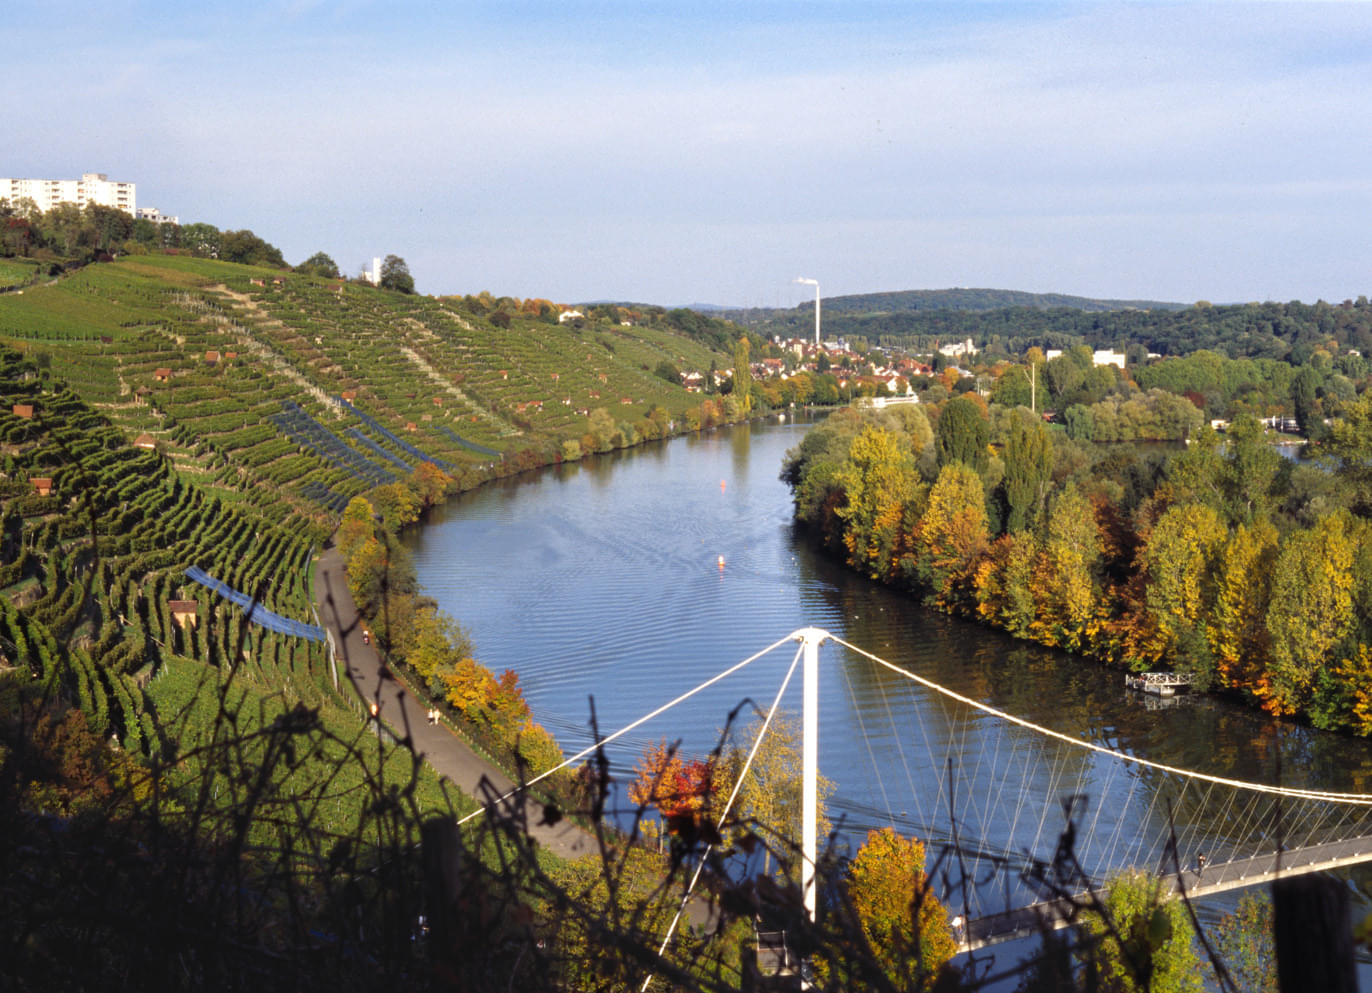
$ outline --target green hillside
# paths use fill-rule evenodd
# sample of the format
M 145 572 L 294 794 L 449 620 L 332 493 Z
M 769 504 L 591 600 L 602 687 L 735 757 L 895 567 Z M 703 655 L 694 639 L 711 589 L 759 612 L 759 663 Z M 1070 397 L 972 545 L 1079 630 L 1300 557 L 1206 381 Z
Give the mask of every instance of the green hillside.
M 175 753 L 182 732 L 197 732 L 195 691 L 233 667 L 238 685 L 345 714 L 360 705 L 338 682 L 322 641 L 262 628 L 212 587 L 218 581 L 289 621 L 312 625 L 312 555 L 333 531 L 348 500 L 392 483 L 408 483 L 423 462 L 436 464 L 451 491 L 537 465 L 680 431 L 701 423 L 702 400 L 651 372 L 662 362 L 689 370 L 728 360 L 648 314 L 633 312 L 634 322 L 584 320 L 579 327 L 487 307 L 480 298 L 438 300 L 212 260 L 146 255 L 86 268 L 0 297 L 0 431 L 4 532 L 0 552 L 0 646 L 5 674 L 23 672 L 81 708 L 94 731 L 145 757 Z M 176 616 L 176 604 L 193 604 L 194 621 Z
M 348 498 L 410 472 L 424 458 L 434 461 L 468 487 L 492 475 L 548 463 L 586 448 L 606 448 L 678 430 L 699 398 L 653 374 L 660 363 L 701 371 L 729 359 L 651 317 L 629 326 L 600 319 L 579 327 L 501 312 L 484 313 L 470 301 L 416 297 L 272 270 L 175 256 L 143 256 L 88 267 L 47 285 L 0 296 L 0 339 L 41 364 L 131 440 L 150 433 L 179 476 L 209 496 L 243 505 L 273 524 L 306 522 L 316 540 L 328 533 Z

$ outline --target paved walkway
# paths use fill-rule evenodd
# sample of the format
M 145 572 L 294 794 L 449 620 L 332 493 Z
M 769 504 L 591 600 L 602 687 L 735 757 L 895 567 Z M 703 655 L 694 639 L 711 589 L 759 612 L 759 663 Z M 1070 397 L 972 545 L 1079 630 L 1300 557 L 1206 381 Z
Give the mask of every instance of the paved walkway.
M 512 789 L 514 784 L 507 776 L 440 723 L 432 726 L 427 722 L 428 702 L 417 700 L 400 681 L 392 676 L 382 661 L 375 644 L 364 644 L 361 620 L 346 581 L 346 573 L 340 552 L 331 545 L 315 557 L 315 598 L 320 621 L 332 634 L 339 661 L 363 701 L 377 703 L 379 717 L 398 740 L 410 739 L 413 748 L 439 775 L 473 798 L 497 798 Z M 593 836 L 565 819 L 553 827 L 540 824 L 528 824 L 528 834 L 552 853 L 571 858 L 597 851 Z M 532 818 L 542 809 L 535 802 L 528 811 Z

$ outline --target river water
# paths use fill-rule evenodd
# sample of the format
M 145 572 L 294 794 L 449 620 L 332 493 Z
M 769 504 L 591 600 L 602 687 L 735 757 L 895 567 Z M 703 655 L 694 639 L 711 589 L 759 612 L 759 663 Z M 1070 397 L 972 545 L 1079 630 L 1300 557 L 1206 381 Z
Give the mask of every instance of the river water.
M 1238 779 L 1338 791 L 1372 792 L 1372 746 L 1278 721 L 1212 697 L 1188 697 L 1165 706 L 1123 688 L 1121 674 L 928 610 L 910 598 L 863 580 L 813 547 L 792 525 L 789 490 L 777 479 L 782 457 L 810 425 L 773 420 L 665 442 L 499 481 L 456 498 L 408 536 L 422 588 L 466 627 L 481 662 L 495 672 L 514 669 L 538 720 L 554 732 L 568 755 L 588 743 L 592 701 L 602 735 L 618 729 L 800 628 L 814 626 L 979 701 L 1067 734 L 1171 765 Z M 948 705 L 847 650 L 825 647 L 821 654 L 820 767 L 836 786 L 828 811 L 853 840 L 869 827 L 890 823 L 926 838 L 939 838 L 935 808 L 948 800 L 927 778 L 955 763 L 963 776 L 962 795 L 987 789 L 971 770 L 993 757 L 1019 756 L 1038 747 L 1024 733 L 962 706 Z M 767 708 L 795 651 L 789 647 L 751 665 L 626 737 L 610 758 L 624 771 L 651 741 L 680 740 L 685 753 L 706 753 L 732 709 L 748 698 Z M 1160 831 L 1158 805 L 1140 804 L 1138 782 L 1091 771 L 1086 778 L 1096 808 L 1122 820 L 1122 832 L 1140 835 Z M 1048 856 L 1043 835 L 1022 836 L 1016 816 L 993 815 L 986 845 Z M 1030 788 L 1049 794 L 1057 781 L 1041 771 L 1029 771 Z M 1364 910 L 1367 874 L 1354 872 L 1349 879 Z M 799 674 L 782 706 L 800 713 Z

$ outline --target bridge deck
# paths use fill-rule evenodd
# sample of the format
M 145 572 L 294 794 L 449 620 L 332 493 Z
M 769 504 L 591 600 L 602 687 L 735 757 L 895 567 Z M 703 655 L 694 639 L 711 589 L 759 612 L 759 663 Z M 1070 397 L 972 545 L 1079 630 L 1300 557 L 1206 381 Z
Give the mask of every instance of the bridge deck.
M 1162 875 L 1159 879 L 1163 899 L 1176 898 L 1184 889 L 1187 897 L 1196 898 L 1259 884 L 1283 876 L 1294 876 L 1372 861 L 1372 837 L 1362 837 L 1280 852 L 1274 852 L 1217 864 L 1207 864 L 1202 872 L 1190 870 Z M 959 950 L 968 951 L 1069 926 L 1077 909 L 1089 901 L 1087 894 L 1083 892 L 1073 895 L 969 920 Z

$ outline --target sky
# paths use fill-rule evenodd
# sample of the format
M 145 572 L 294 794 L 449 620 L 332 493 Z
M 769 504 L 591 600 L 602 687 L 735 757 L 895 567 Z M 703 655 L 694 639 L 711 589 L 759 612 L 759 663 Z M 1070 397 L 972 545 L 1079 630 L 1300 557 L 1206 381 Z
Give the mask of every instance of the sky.
M 387 253 L 404 257 L 423 294 L 480 293 L 576 302 L 615 300 L 675 305 L 790 306 L 814 296 L 796 277 L 819 279 L 822 296 L 959 286 L 1175 301 L 1342 300 L 1372 291 L 1372 4 L 886 3 L 840 0 L 711 3 L 593 2 L 410 3 L 405 0 L 270 0 L 258 2 L 43 1 L 6 10 L 6 79 L 0 100 L 0 176 L 72 179 L 87 171 L 137 183 L 138 204 L 226 229 L 252 229 L 295 263 L 322 249 L 349 275 Z

